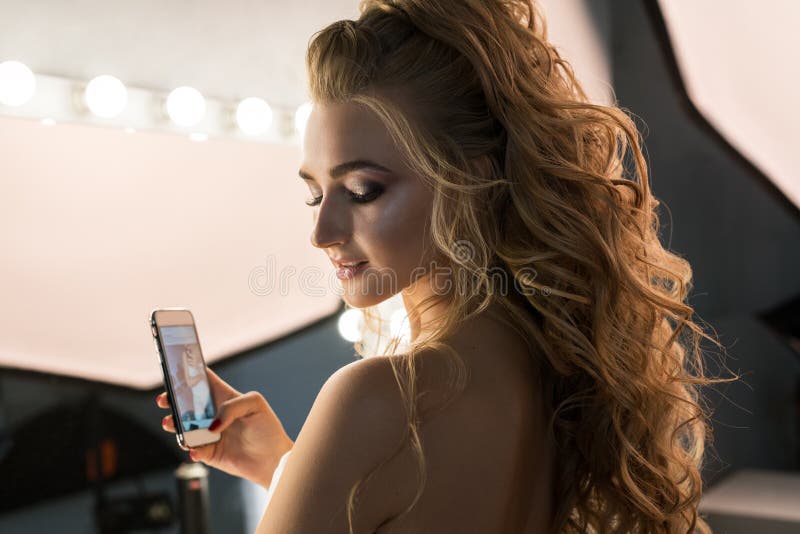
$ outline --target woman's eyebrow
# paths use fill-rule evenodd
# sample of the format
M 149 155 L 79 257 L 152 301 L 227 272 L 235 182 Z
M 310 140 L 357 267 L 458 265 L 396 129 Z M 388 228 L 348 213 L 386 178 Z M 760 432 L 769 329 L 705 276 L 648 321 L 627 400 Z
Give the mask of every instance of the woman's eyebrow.
M 330 176 L 335 179 L 354 171 L 363 169 L 377 171 L 383 173 L 393 174 L 393 171 L 373 161 L 364 159 L 356 159 L 339 164 L 331 168 L 329 171 Z M 314 178 L 309 174 L 301 169 L 298 173 L 300 177 L 306 180 L 314 180 Z

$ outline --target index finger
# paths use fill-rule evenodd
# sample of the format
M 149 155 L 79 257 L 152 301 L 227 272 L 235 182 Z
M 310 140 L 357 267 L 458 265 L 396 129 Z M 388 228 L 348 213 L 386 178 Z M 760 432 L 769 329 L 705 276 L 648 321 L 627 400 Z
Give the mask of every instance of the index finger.
M 164 392 L 160 393 L 156 398 L 156 402 L 159 407 L 164 408 L 169 408 L 169 405 L 168 398 L 165 390 Z

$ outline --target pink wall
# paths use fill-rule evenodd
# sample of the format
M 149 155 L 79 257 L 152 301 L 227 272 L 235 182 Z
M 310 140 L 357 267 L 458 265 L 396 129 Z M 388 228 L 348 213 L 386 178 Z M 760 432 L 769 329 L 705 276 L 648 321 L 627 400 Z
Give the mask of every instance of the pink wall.
M 183 136 L 154 133 L 127 134 L 121 131 L 85 125 L 59 125 L 47 127 L 35 121 L 0 117 L 0 294 L 0 365 L 52 372 L 142 387 L 153 387 L 162 380 L 147 322 L 151 308 L 183 305 L 193 311 L 204 353 L 210 362 L 283 335 L 335 311 L 341 301 L 334 291 L 332 268 L 324 253 L 310 246 L 311 211 L 303 202 L 309 194 L 297 176 L 301 155 L 299 147 L 270 145 L 225 139 L 194 142 Z M 253 290 L 251 274 L 265 271 L 271 257 L 273 291 Z M 302 287 L 298 276 L 305 268 L 317 271 L 316 294 Z M 282 295 L 276 276 L 293 268 Z

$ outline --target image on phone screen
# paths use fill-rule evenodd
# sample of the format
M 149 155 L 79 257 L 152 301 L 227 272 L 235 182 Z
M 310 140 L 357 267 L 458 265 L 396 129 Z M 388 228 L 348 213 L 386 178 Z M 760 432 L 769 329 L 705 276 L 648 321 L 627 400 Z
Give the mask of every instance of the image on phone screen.
M 183 429 L 187 431 L 208 428 L 216 415 L 204 364 L 194 327 L 189 324 L 179 326 L 164 326 L 160 328 L 162 341 L 174 396 Z

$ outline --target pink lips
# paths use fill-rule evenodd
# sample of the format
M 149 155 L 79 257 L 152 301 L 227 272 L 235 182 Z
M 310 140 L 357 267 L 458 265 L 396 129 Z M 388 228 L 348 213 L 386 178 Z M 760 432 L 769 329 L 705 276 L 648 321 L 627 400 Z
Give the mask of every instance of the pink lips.
M 352 278 L 364 270 L 368 264 L 368 261 L 364 261 L 359 264 L 355 266 L 351 267 L 343 267 L 337 264 L 337 269 L 336 274 L 338 278 L 344 280 Z
M 363 261 L 368 261 L 366 260 L 361 260 L 353 258 L 352 259 L 348 258 L 336 258 L 330 257 L 331 261 L 333 262 L 336 267 L 344 267 L 344 264 L 350 264 Z

